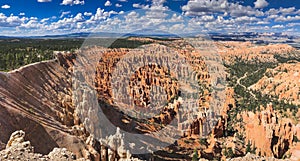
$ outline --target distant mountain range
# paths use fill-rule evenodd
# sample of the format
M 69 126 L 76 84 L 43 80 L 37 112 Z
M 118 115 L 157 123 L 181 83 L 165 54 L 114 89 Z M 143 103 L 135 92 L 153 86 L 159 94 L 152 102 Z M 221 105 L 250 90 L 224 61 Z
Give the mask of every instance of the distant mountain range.
M 146 37 L 165 38 L 169 38 L 190 37 L 194 37 L 198 35 L 198 33 L 186 33 L 179 35 L 174 34 L 161 31 L 156 31 L 145 29 L 143 30 L 137 31 L 133 33 L 111 33 L 107 32 L 87 33 L 89 32 L 76 33 L 57 35 L 32 36 L 0 36 L 0 39 L 24 38 L 37 39 L 53 39 L 76 38 L 89 38 L 87 37 L 96 38 L 108 38 L 131 37 Z M 250 41 L 256 43 L 265 43 L 263 44 L 272 43 L 286 43 L 294 45 L 292 46 L 300 47 L 300 36 L 294 36 L 288 35 L 281 33 L 269 33 L 249 32 L 236 32 L 232 33 L 209 33 L 207 36 L 211 39 L 217 41 Z

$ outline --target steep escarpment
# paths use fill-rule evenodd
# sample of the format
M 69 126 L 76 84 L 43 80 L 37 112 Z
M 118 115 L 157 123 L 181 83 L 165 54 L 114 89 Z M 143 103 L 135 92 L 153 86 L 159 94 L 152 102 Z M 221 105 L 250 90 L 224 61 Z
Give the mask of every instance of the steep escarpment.
M 2 143 L 6 143 L 8 140 L 11 133 L 20 129 L 24 130 L 27 134 L 25 139 L 29 140 L 39 153 L 45 154 L 49 152 L 55 147 L 68 147 L 77 154 L 82 156 L 81 149 L 84 149 L 84 142 L 78 137 L 85 134 L 81 126 L 79 121 L 74 112 L 74 107 L 72 106 L 71 79 L 71 68 L 74 55 L 65 55 L 59 54 L 57 60 L 48 61 L 32 64 L 7 73 L 0 73 L 1 77 L 0 82 L 0 107 L 0 116 L 1 114 L 0 127 L 1 131 L 0 136 Z M 78 144 L 78 146 L 69 146 L 74 143 Z
M 126 159 L 130 159 L 130 154 L 122 154 L 127 151 L 120 149 L 117 153 L 116 150 L 122 145 L 117 145 L 113 147 L 106 147 L 99 142 L 94 136 L 87 132 L 76 112 L 73 95 L 72 86 L 72 81 L 74 62 L 76 58 L 76 54 L 57 53 L 57 58 L 54 60 L 37 63 L 26 66 L 8 73 L 0 73 L 0 108 L 0 132 L 1 150 L 10 145 L 9 139 L 12 132 L 19 130 L 23 130 L 21 139 L 30 141 L 30 146 L 34 147 L 34 152 L 39 153 L 38 158 L 51 152 L 49 155 L 58 152 L 67 151 L 54 148 L 64 148 L 73 153 L 75 157 L 93 160 L 101 160 L 106 158 L 113 160 L 114 157 Z M 119 139 L 123 140 L 118 134 L 113 140 Z M 30 156 L 36 156 L 32 151 L 28 151 Z M 109 142 L 109 137 L 108 140 L 101 140 L 104 142 Z
M 292 124 L 292 120 L 287 118 L 283 118 L 272 109 L 272 105 L 269 105 L 266 109 L 256 113 L 249 112 L 247 113 L 242 113 L 241 116 L 245 124 L 245 138 L 248 143 L 248 141 L 257 148 L 255 150 L 256 154 L 260 154 L 264 156 L 274 156 L 277 158 L 282 158 L 292 145 L 295 130 L 295 126 Z

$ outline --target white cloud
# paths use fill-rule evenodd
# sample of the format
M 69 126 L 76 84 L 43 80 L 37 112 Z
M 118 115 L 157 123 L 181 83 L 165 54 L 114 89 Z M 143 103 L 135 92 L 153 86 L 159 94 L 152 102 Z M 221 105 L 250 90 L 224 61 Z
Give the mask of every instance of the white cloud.
M 4 4 L 6 5 L 2 5 L 1 8 L 4 9 L 9 9 L 10 7 L 10 5 Z
M 37 0 L 37 1 L 42 3 L 45 2 L 51 2 L 53 0 Z
M 201 21 L 207 22 L 211 22 L 211 21 L 215 20 L 214 16 L 212 15 L 205 15 L 201 17 Z
M 289 27 L 291 27 L 300 26 L 300 23 L 290 23 L 286 25 Z
M 152 0 L 152 5 L 155 6 L 161 6 L 167 1 L 165 0 Z
M 284 28 L 284 25 L 275 25 L 271 27 L 274 29 L 280 29 Z
M 76 22 L 82 22 L 84 19 L 83 15 L 81 14 L 83 13 L 79 13 L 73 18 L 75 21 Z
M 296 8 L 294 7 L 284 8 L 280 7 L 279 10 L 280 13 L 285 14 L 293 14 L 294 11 L 295 13 Z
M 266 21 L 258 21 L 257 24 L 259 25 L 263 25 L 270 24 L 270 22 Z
M 279 17 L 277 14 L 273 14 L 275 15 L 270 15 L 265 19 L 267 20 L 271 20 L 276 18 Z
M 65 16 L 70 14 L 72 12 L 70 11 L 66 11 L 61 13 L 60 18 L 66 17 Z
M 40 23 L 36 20 L 30 20 L 26 23 L 20 24 L 22 25 L 18 28 L 33 29 L 43 28 L 45 26 L 41 23 Z
M 55 30 L 70 31 L 78 29 L 78 28 L 82 26 L 78 25 L 82 23 L 83 21 L 84 23 L 84 18 L 82 14 L 83 13 L 78 13 L 75 17 L 65 18 L 62 19 L 57 21 L 58 22 L 54 22 L 47 26 L 46 27 L 47 30 Z
M 110 11 L 108 12 L 103 10 L 105 9 L 98 8 L 95 14 L 90 17 L 91 18 L 87 20 L 86 23 L 89 24 L 96 24 L 96 25 L 100 22 L 107 19 L 109 17 L 114 14 L 118 14 L 118 13 L 114 11 Z
M 34 17 L 25 17 L 25 13 L 21 13 L 17 16 L 12 15 L 8 16 L 0 13 L 0 26 L 4 28 L 14 27 L 19 34 L 40 33 L 38 34 L 49 33 L 53 34 L 54 32 L 58 34 L 63 33 L 80 32 L 91 31 L 95 28 L 105 31 L 119 31 L 128 32 L 139 29 L 148 28 L 159 29 L 173 33 L 192 32 L 196 31 L 203 32 L 241 32 L 252 31 L 256 32 L 263 31 L 276 31 L 287 27 L 286 31 L 291 28 L 298 28 L 300 19 L 300 11 L 294 7 L 284 8 L 273 8 L 266 11 L 262 10 L 262 6 L 258 7 L 245 6 L 241 3 L 225 0 L 190 0 L 182 8 L 183 13 L 173 13 L 170 15 L 166 14 L 171 11 L 165 4 L 166 0 L 152 0 L 152 4 L 148 5 L 135 3 L 131 5 L 136 8 L 146 9 L 142 12 L 131 11 L 126 13 L 122 11 L 117 12 L 99 8 L 93 12 L 85 12 L 79 13 L 73 16 L 69 11 L 61 12 L 60 17 L 52 17 L 41 19 Z M 105 6 L 112 6 L 121 7 L 128 0 L 108 1 L 105 0 Z M 83 5 L 85 0 L 62 0 L 61 5 Z M 115 14 L 122 16 L 121 20 L 119 16 L 110 17 Z M 38 0 L 45 2 L 50 0 Z M 282 23 L 280 22 L 294 22 L 292 23 Z M 187 19 L 186 15 L 191 16 Z M 261 0 L 256 0 L 257 3 Z
M 90 12 L 84 12 L 84 16 L 91 16 L 94 15 Z
M 116 3 L 115 6 L 119 8 L 120 7 L 122 7 L 122 5 L 118 3 Z
M 23 12 L 19 13 L 19 16 L 25 16 L 25 14 L 26 13 Z
M 297 16 L 285 16 L 287 17 L 283 16 L 280 16 L 275 19 L 275 22 L 281 22 L 292 21 L 296 21 L 300 20 L 300 16 L 296 15 Z
M 135 8 L 142 8 L 142 5 L 140 4 L 134 3 L 132 6 Z
M 111 6 L 113 4 L 109 1 L 106 1 L 104 5 L 105 6 Z
M 41 20 L 41 23 L 44 23 L 48 21 L 49 20 L 51 19 L 49 18 L 45 18 Z
M 63 5 L 71 5 L 69 6 L 76 5 L 84 5 L 85 3 L 85 1 L 83 0 L 62 0 L 64 1 L 60 4 Z
M 237 22 L 241 23 L 245 23 L 258 22 L 259 20 L 259 19 L 255 17 L 241 16 L 243 17 L 238 17 L 234 20 Z
M 135 8 L 148 9 L 151 7 L 148 5 L 144 5 L 136 3 L 135 2 L 132 6 Z
M 269 3 L 265 0 L 257 0 L 254 2 L 255 8 L 263 8 L 269 5 Z
M 237 3 L 233 3 L 229 2 L 226 0 L 190 0 L 186 5 L 182 6 L 182 10 L 183 10 L 185 15 L 191 16 L 195 16 L 211 14 L 224 14 L 229 15 L 234 17 L 249 16 L 254 16 L 252 15 L 259 16 L 263 16 L 264 14 L 263 12 L 255 9 L 249 6 L 244 6 Z
M 169 21 L 170 22 L 183 22 L 184 21 L 182 15 L 178 15 L 178 17 L 176 13 L 174 13 Z
M 84 3 L 84 0 L 77 0 L 73 1 L 73 4 L 78 5 L 81 4 L 79 5 L 84 5 L 85 1 Z
M 282 16 L 291 15 L 298 15 L 300 14 L 300 10 L 296 10 L 296 8 L 294 7 L 284 8 L 280 7 L 279 9 L 272 8 L 267 11 L 266 14 L 267 15 L 270 17 L 267 17 L 272 19 L 273 17 L 273 19 L 278 17 L 282 15 Z
M 181 31 L 185 28 L 185 25 L 183 24 L 176 24 L 170 27 L 170 31 L 176 32 Z
M 12 15 L 8 16 L 7 16 L 2 13 L 0 13 L 0 26 L 3 27 L 15 27 L 20 26 L 25 20 L 26 22 L 26 18 L 20 18 L 17 16 Z

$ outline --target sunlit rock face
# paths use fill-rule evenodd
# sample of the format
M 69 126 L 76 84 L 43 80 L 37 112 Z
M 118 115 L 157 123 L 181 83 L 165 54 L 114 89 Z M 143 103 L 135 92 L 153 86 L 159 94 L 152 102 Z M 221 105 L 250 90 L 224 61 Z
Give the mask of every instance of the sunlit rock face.
M 119 127 L 125 134 L 126 145 L 130 144 L 130 138 L 126 138 L 129 135 L 138 134 L 142 134 L 153 139 L 162 140 L 171 145 L 177 140 L 172 137 L 176 138 L 190 136 L 197 137 L 206 137 L 218 121 L 217 117 L 221 114 L 223 106 L 222 101 L 226 99 L 223 92 L 222 79 L 216 78 L 225 76 L 225 74 L 217 71 L 225 70 L 213 63 L 222 59 L 209 54 L 208 50 L 203 51 L 200 47 L 209 46 L 209 42 L 202 41 L 198 44 L 194 42 L 187 43 L 182 40 L 177 40 L 172 42 L 143 45 L 134 49 L 111 49 L 100 47 L 89 47 L 81 50 L 75 64 L 74 71 L 76 79 L 73 82 L 75 89 L 75 105 L 78 105 L 77 112 L 90 133 L 94 134 L 96 138 L 102 138 L 110 135 Z M 158 145 L 150 145 L 146 142 L 146 146 L 155 147 Z M 135 136 L 132 140 L 138 140 Z M 101 120 L 106 117 L 108 120 Z M 100 128 L 102 126 L 107 125 L 106 127 Z
M 15 131 L 21 129 L 26 133 L 25 140 L 29 140 L 36 153 L 47 154 L 57 147 L 65 147 L 77 156 L 90 159 L 108 158 L 114 156 L 125 159 L 130 157 L 131 146 L 135 148 L 144 146 L 149 143 L 128 144 L 126 142 L 139 139 L 129 137 L 123 132 L 138 134 L 148 134 L 147 139 L 158 138 L 167 142 L 164 146 L 175 142 L 177 138 L 184 136 L 202 137 L 208 135 L 217 122 L 214 117 L 221 113 L 218 108 L 210 109 L 215 102 L 210 101 L 218 96 L 212 94 L 218 92 L 210 90 L 211 85 L 218 87 L 219 80 L 215 79 L 210 71 L 219 67 L 208 66 L 209 60 L 204 58 L 202 51 L 179 40 L 170 43 L 145 45 L 138 49 L 111 49 L 99 47 L 93 47 L 86 50 L 79 50 L 77 54 L 57 53 L 55 60 L 48 61 L 32 64 L 7 73 L 0 73 L 0 118 L 0 145 L 1 149 L 5 148 L 11 134 Z M 120 136 L 118 145 L 110 147 L 109 141 L 103 141 L 115 135 L 118 126 L 120 130 L 116 136 Z M 106 127 L 102 130 L 109 129 L 111 133 L 105 138 L 99 137 L 102 129 L 96 127 L 101 125 Z M 101 116 L 109 118 L 109 125 L 98 120 Z M 131 110 L 146 110 L 138 115 Z M 78 63 L 82 63 L 85 68 L 79 69 Z M 75 80 L 80 76 L 85 83 Z M 99 110 L 103 110 L 104 115 L 98 115 Z M 136 66 L 132 66 L 132 61 L 136 61 Z M 117 149 L 118 153 L 110 154 Z M 80 53 L 85 53 L 85 55 L 79 57 Z M 97 102 L 89 101 L 94 98 Z M 150 134 L 155 133 L 152 137 Z
M 245 124 L 245 139 L 250 141 L 254 145 L 256 146 L 256 153 L 265 156 L 273 156 L 277 158 L 282 158 L 288 151 L 293 145 L 293 136 L 295 133 L 295 128 L 296 128 L 293 124 L 291 119 L 286 118 L 282 118 L 281 115 L 274 111 L 273 110 L 272 105 L 268 105 L 266 109 L 260 112 L 255 113 L 251 112 L 245 112 L 241 114 Z
M 165 122 L 171 122 L 171 120 L 176 118 L 179 123 L 178 126 L 182 131 L 184 135 L 190 135 L 194 134 L 199 135 L 204 131 L 194 130 L 190 134 L 190 128 L 202 129 L 203 123 L 199 124 L 197 119 L 204 119 L 205 115 L 205 111 L 209 109 L 209 101 L 210 95 L 208 90 L 211 79 L 206 65 L 204 60 L 201 56 L 201 53 L 195 49 L 188 49 L 184 50 L 175 48 L 171 48 L 163 45 L 154 44 L 143 46 L 139 49 L 127 50 L 122 49 L 118 50 L 110 50 L 104 51 L 98 63 L 96 68 L 95 85 L 98 98 L 103 99 L 115 105 L 124 112 L 132 116 L 137 117 L 133 110 L 141 110 L 146 109 L 147 113 L 143 116 L 137 116 L 143 119 L 151 118 L 149 120 L 154 121 L 159 124 Z M 168 104 L 181 97 L 187 100 L 183 106 L 173 109 L 174 116 L 169 116 L 170 112 L 160 112 L 171 108 Z M 193 86 L 189 84 L 189 81 L 198 83 Z M 209 127 L 205 127 L 207 131 L 210 131 Z M 187 63 L 183 65 L 179 63 Z M 199 88 L 203 88 L 200 92 Z M 187 93 L 191 95 L 183 95 Z M 185 62 L 180 62 L 182 60 Z

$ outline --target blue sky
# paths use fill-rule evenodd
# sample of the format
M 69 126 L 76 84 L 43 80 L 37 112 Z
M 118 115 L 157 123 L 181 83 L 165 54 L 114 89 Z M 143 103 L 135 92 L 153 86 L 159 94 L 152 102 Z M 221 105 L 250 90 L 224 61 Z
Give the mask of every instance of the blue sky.
M 170 32 L 190 32 L 194 31 L 209 32 L 280 32 L 288 34 L 300 34 L 300 3 L 296 0 L 247 0 L 243 1 L 231 0 L 148 0 L 144 1 L 132 0 L 32 0 L 1 0 L 0 5 L 0 35 L 22 35 L 20 36 L 55 34 L 62 34 L 80 32 L 88 32 L 96 30 L 106 32 L 127 32 L 143 28 L 153 28 L 163 30 Z

